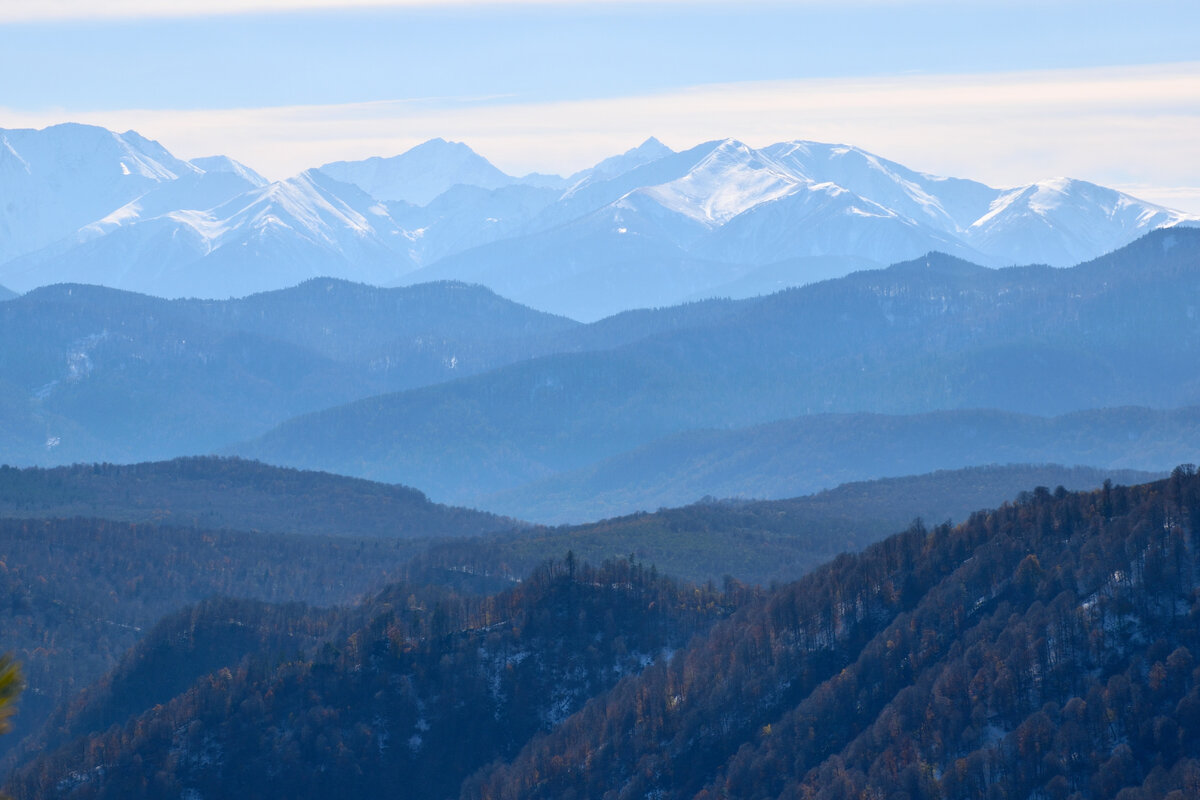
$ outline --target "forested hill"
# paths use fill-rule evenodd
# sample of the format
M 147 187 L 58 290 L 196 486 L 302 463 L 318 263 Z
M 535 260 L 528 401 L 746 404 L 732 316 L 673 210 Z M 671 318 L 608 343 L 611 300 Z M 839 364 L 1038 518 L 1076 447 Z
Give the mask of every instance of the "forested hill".
M 759 595 L 730 582 L 724 591 L 675 584 L 627 558 L 594 570 L 568 559 L 543 567 L 522 583 L 492 598 L 466 597 L 447 589 L 397 585 L 355 611 L 366 622 L 342 627 L 281 612 L 301 652 L 278 661 L 278 637 L 263 627 L 260 607 L 217 606 L 166 621 L 61 727 L 71 741 L 27 764 L 4 788 L 18 798 L 369 796 L 404 788 L 422 797 L 501 798 L 953 798 L 1040 797 L 1085 800 L 1189 800 L 1200 770 L 1200 478 L 1189 464 L 1156 483 L 1078 493 L 1040 488 L 956 526 L 915 526 L 855 554 L 842 556 L 793 583 Z M 252 627 L 217 660 L 238 661 L 200 677 L 168 701 L 164 694 L 191 680 L 194 638 L 212 635 L 231 619 Z M 148 665 L 177 679 L 144 694 L 117 691 Z M 130 713 L 125 722 L 81 736 L 81 719 L 112 719 Z
M 0 652 L 9 652 L 22 663 L 27 684 L 11 734 L 0 738 L 0 756 L 41 725 L 52 709 L 101 676 L 162 617 L 213 595 L 329 605 L 351 603 L 395 578 L 400 568 L 426 545 L 423 540 L 378 539 L 210 530 L 90 519 L 0 520 Z
M 750 583 L 791 580 L 846 549 L 858 549 L 904 527 L 913 517 L 962 519 L 972 508 L 997 505 L 1036 485 L 1098 486 L 1106 477 L 1129 482 L 1138 475 L 1046 466 L 993 467 L 848 486 L 817 496 L 769 503 L 711 502 L 569 528 L 530 527 L 471 537 L 464 521 L 493 519 L 470 512 L 433 506 L 412 490 L 333 476 L 272 468 L 250 462 L 204 458 L 130 466 L 95 465 L 42 470 L 0 469 L 0 501 L 5 512 L 33 516 L 109 514 L 119 519 L 0 519 L 0 626 L 0 652 L 11 651 L 23 663 L 29 684 L 13 735 L 0 738 L 0 755 L 38 727 L 55 706 L 104 673 L 161 617 L 214 594 L 279 602 L 350 603 L 390 580 L 454 587 L 458 591 L 485 594 L 507 588 L 549 557 L 571 551 L 595 563 L 629 554 L 670 574 L 720 584 L 726 574 Z M 206 522 L 235 530 L 218 530 L 197 524 Z
M 482 537 L 440 540 L 412 560 L 406 569 L 423 580 L 461 572 L 515 580 L 550 555 L 570 550 L 594 562 L 630 553 L 672 575 L 697 582 L 721 582 L 726 575 L 755 585 L 791 581 L 842 553 L 858 550 L 903 529 L 920 517 L 931 522 L 962 521 L 976 510 L 1001 506 L 1040 485 L 1078 490 L 1097 488 L 1107 480 L 1124 484 L 1146 482 L 1166 475 L 1129 471 L 1111 471 L 1080 467 L 1020 464 L 966 468 L 898 478 L 850 483 L 813 495 L 773 501 L 750 501 L 708 498 L 686 506 L 628 515 L 574 526 L 536 527 Z
M 735 586 L 727 593 L 677 583 L 628 560 L 589 567 L 570 558 L 541 566 L 514 588 L 489 598 L 463 596 L 444 589 L 396 584 L 360 608 L 342 611 L 342 623 L 331 622 L 327 612 L 302 613 L 250 603 L 212 602 L 164 621 L 104 680 L 57 720 L 43 742 L 49 746 L 4 787 L 17 799 L 63 797 L 118 798 L 218 797 L 283 798 L 380 797 L 396 793 L 429 799 L 454 796 L 464 778 L 496 758 L 511 758 L 528 739 L 551 729 L 594 696 L 674 650 L 755 595 Z
M 1161 483 L 1075 494 L 1039 490 L 1021 502 L 976 515 L 959 527 L 914 528 L 855 555 L 844 556 L 717 626 L 703 641 L 614 689 L 508 763 L 482 772 L 464 786 L 463 798 L 659 797 L 900 798 L 1074 797 L 1083 800 L 1194 798 L 1200 766 L 1200 506 L 1200 479 L 1189 465 Z
M 512 520 L 477 511 L 432 503 L 418 490 L 330 474 L 277 467 L 234 458 L 196 457 L 131 465 L 94 464 L 41 469 L 0 466 L 0 517 L 35 518 L 91 517 L 132 522 L 160 522 L 199 528 L 366 537 L 432 538 L 474 535 L 510 528 L 517 524 Z
M 0 286 L 0 302 L 11 299 L 18 296 L 18 294 L 7 288 L 3 286 Z

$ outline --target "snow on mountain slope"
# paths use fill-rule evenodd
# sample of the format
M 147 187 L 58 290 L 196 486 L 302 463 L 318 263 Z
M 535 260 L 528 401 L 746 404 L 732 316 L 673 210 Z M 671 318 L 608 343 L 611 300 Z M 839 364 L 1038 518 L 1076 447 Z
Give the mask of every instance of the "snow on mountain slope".
M 722 142 L 685 175 L 668 183 L 640 190 L 665 207 L 690 217 L 710 227 L 717 227 L 756 205 L 776 199 L 795 191 L 803 181 L 739 141 L 729 139 Z
M 856 264 L 865 258 L 878 266 L 938 249 L 969 257 L 981 257 L 945 229 L 955 230 L 953 218 L 943 210 L 941 201 L 924 190 L 918 181 L 927 178 L 859 151 L 843 147 L 792 143 L 757 151 L 736 140 L 724 140 L 704 152 L 684 175 L 658 185 L 635 189 L 608 206 L 617 224 L 642 235 L 661 236 L 687 249 L 691 256 L 733 264 L 758 266 L 788 260 L 834 257 Z M 827 179 L 832 172 L 849 178 L 848 182 L 870 193 L 865 196 Z M 895 209 L 875 197 L 893 200 L 911 214 Z M 797 273 L 794 280 L 801 284 L 818 277 Z
M 1075 264 L 1126 244 L 1149 228 L 1183 218 L 1108 191 L 1104 198 L 1082 184 L 1006 193 L 977 182 L 923 174 L 856 148 L 807 142 L 786 142 L 759 150 L 725 139 L 659 158 L 608 179 L 580 181 L 526 225 L 527 234 L 460 252 L 415 273 L 407 280 L 452 278 L 481 282 L 503 294 L 544 309 L 587 320 L 617 309 L 675 302 L 758 286 L 784 288 L 910 259 L 936 249 L 981 264 L 1001 264 L 1010 252 L 1022 252 L 1021 262 L 1048 260 L 1033 255 L 1063 253 L 1063 264 Z M 1044 212 L 1031 220 L 1016 211 L 1027 206 Z M 673 295 L 666 274 L 678 283 Z M 1042 198 L 1024 204 L 1027 195 Z
M 207 210 L 223 203 L 243 193 L 262 187 L 264 183 L 253 182 L 241 173 L 233 171 L 205 172 L 187 175 L 175 180 L 155 185 L 144 194 L 124 205 L 102 218 L 80 228 L 74 239 L 82 241 L 110 233 L 113 229 L 182 209 Z
M 251 168 L 227 156 L 216 155 L 212 156 L 190 159 L 191 164 L 207 173 L 231 173 L 238 176 L 247 183 L 253 186 L 259 187 L 267 185 L 269 181 Z
M 929 224 L 948 232 L 961 232 L 987 210 L 997 193 L 995 189 L 974 181 L 940 177 L 918 172 L 855 147 L 804 141 L 778 143 L 763 149 L 764 153 L 783 166 L 815 183 L 832 183 L 921 223 Z
M 198 168 L 169 154 L 162 146 L 131 131 L 121 135 L 95 126 L 64 124 L 42 129 L 0 130 L 0 263 L 47 245 L 108 214 L 160 184 L 200 173 Z
M 1003 192 L 993 201 L 989 209 L 966 230 L 964 239 L 977 249 L 1006 264 L 1044 263 L 1054 266 L 1070 266 L 1117 249 L 1153 229 L 1197 221 L 1197 217 L 1142 201 L 1121 192 L 1084 181 L 1067 178 L 1054 178 Z
M 70 248 L 52 247 L 0 267 L 4 280 L 17 287 L 30 287 L 60 282 L 92 283 L 168 297 L 229 297 L 293 285 L 311 277 L 328 276 L 379 284 L 393 281 L 413 267 L 403 250 L 408 242 L 383 205 L 355 187 L 339 183 L 313 170 L 288 180 L 250 189 L 208 210 L 181 209 L 115 226 L 103 235 L 83 239 Z M 240 179 L 235 173 L 212 173 Z
M 519 235 L 528 221 L 558 198 L 561 189 L 522 184 L 514 184 L 491 190 L 460 184 L 442 193 L 426 206 L 418 207 L 396 201 L 387 204 L 393 220 L 405 230 L 410 242 L 408 252 L 416 264 L 430 264 L 442 258 L 482 245 Z
M 720 260 L 762 265 L 785 260 L 833 256 L 868 260 L 880 265 L 915 257 L 936 250 L 972 258 L 980 257 L 953 236 L 832 183 L 800 185 L 788 193 L 754 205 L 692 245 L 692 252 L 704 252 Z M 819 277 L 797 273 L 794 285 L 810 282 Z
M 341 182 L 353 184 L 379 200 L 400 200 L 422 206 L 457 184 L 493 189 L 520 182 L 519 178 L 507 175 L 464 144 L 436 138 L 423 143 L 401 154 L 389 158 L 373 157 L 365 160 L 333 162 L 320 167 L 319 171 Z M 550 176 L 530 176 L 534 183 L 545 181 Z
M 328 263 L 341 265 L 336 272 L 315 273 L 309 276 L 324 275 L 371 283 L 392 282 L 412 266 L 404 252 L 408 242 L 403 231 L 392 220 L 385 206 L 356 187 L 336 181 L 316 170 L 310 170 L 294 178 L 266 186 L 256 192 L 233 199 L 210 212 L 222 228 L 213 251 L 234 246 L 245 248 L 280 237 L 293 239 L 300 248 L 307 248 L 315 257 L 304 259 L 314 264 Z
M 1200 223 L 1200 218 L 1165 209 L 1084 181 L 1056 179 L 1002 191 L 971 180 L 926 175 L 853 146 L 792 140 L 757 149 L 732 139 L 707 142 L 677 154 L 654 138 L 564 180 L 555 176 L 508 176 L 463 144 L 434 139 L 395 157 L 331 163 L 281 183 L 269 183 L 249 168 L 220 155 L 184 162 L 136 133 L 118 134 L 91 126 L 63 125 L 40 131 L 0 131 L 0 281 L 19 291 L 61 280 L 88 282 L 172 296 L 220 297 L 282 287 L 319 275 L 383 284 L 433 277 L 480 281 L 502 294 L 577 318 L 758 286 L 797 285 L 918 256 L 934 248 L 985 265 L 1038 262 L 1068 266 L 1118 248 L 1157 226 Z
M 595 180 L 582 180 L 564 192 L 560 199 L 537 216 L 526 228 L 527 233 L 537 232 L 581 218 L 613 203 L 637 189 L 665 184 L 684 177 L 721 145 L 722 141 L 710 141 L 681 152 L 670 154 L 607 178 L 597 176 Z
M 585 185 L 615 178 L 637 168 L 674 154 L 672 150 L 654 137 L 650 137 L 640 145 L 621 154 L 607 158 L 590 168 L 571 175 L 567 180 L 571 192 L 577 191 Z

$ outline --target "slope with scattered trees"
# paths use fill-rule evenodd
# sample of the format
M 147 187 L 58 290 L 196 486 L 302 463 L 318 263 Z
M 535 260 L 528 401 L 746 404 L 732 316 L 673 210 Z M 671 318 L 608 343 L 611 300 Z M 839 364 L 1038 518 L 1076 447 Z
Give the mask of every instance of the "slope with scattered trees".
M 366 622 L 321 644 L 282 654 L 265 647 L 238 661 L 246 633 L 229 645 L 226 638 L 245 627 L 263 629 L 264 609 L 243 605 L 204 608 L 168 619 L 61 726 L 64 735 L 84 733 L 24 766 L 6 787 L 17 797 L 174 797 L 193 792 L 201 796 L 280 797 L 378 796 L 401 787 L 419 797 L 452 797 L 465 777 L 495 758 L 511 758 L 528 738 L 551 729 L 595 695 L 677 649 L 755 594 L 735 585 L 725 592 L 676 583 L 637 563 L 619 560 L 594 568 L 568 557 L 542 566 L 517 587 L 487 598 L 474 598 L 443 589 L 394 585 L 362 607 L 342 612 Z M 203 666 L 215 667 L 170 700 L 134 679 L 140 676 L 165 689 L 164 675 L 196 673 L 179 665 L 192 659 L 199 628 L 221 628 Z M 295 642 L 320 629 L 326 618 L 271 610 L 276 651 L 283 632 L 300 632 Z M 88 732 L 89 724 L 127 714 L 125 722 Z
M 1018 503 L 977 515 L 957 527 L 913 528 L 855 555 L 844 556 L 718 625 L 704 641 L 617 687 L 507 764 L 482 772 L 464 786 L 463 798 L 613 797 L 948 798 L 1040 797 L 1097 800 L 1194 797 L 1200 768 L 1200 672 L 1194 668 L 1200 634 L 1200 478 L 1187 466 L 1165 481 L 1133 488 L 1113 487 L 1081 495 L 1041 488 Z

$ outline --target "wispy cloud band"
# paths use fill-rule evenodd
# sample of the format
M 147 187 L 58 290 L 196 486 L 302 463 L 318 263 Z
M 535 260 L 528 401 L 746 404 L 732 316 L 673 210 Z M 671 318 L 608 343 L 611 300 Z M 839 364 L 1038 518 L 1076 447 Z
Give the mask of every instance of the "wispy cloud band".
M 141 19 L 296 12 L 328 10 L 406 8 L 444 8 L 448 6 L 571 6 L 634 5 L 630 0 L 166 0 L 38 0 L 0 0 L 0 23 L 92 19 Z M 723 0 L 652 0 L 661 5 L 703 2 L 715 4 Z M 858 5 L 876 5 L 897 2 L 901 0 L 851 0 Z M 811 5 L 831 5 L 837 0 L 800 0 Z
M 855 144 L 923 171 L 977 178 L 1001 187 L 1064 174 L 1114 185 L 1143 187 L 1142 196 L 1200 212 L 1200 171 L 1200 61 L 1152 66 L 961 75 L 922 75 L 714 84 L 644 95 L 544 103 L 511 102 L 503 98 L 401 100 L 339 105 L 173 111 L 166 110 L 2 112 L 7 124 L 39 126 L 69 119 L 140 131 L 186 156 L 225 152 L 268 174 L 282 176 L 332 160 L 394 154 L 434 136 L 463 140 L 508 171 L 572 171 L 654 135 L 678 149 L 712 138 L 736 137 L 757 145 L 799 138 Z

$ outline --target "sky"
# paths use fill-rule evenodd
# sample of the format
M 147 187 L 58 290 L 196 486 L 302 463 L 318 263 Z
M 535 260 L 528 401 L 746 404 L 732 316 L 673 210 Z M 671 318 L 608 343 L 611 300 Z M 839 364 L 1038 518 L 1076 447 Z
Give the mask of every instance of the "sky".
M 464 142 L 508 172 L 573 172 L 655 136 L 678 150 L 715 138 L 736 137 L 755 147 L 796 138 L 854 144 L 919 170 L 1012 186 L 1063 174 L 1117 187 L 1149 200 L 1200 214 L 1200 4 L 1192 0 L 1073 0 L 940 2 L 909 0 L 800 0 L 796 2 L 485 2 L 398 0 L 38 0 L 0 0 L 0 127 L 40 127 L 65 121 L 88 122 L 157 139 L 179 157 L 228 154 L 274 179 L 331 161 L 393 155 L 434 136 Z

